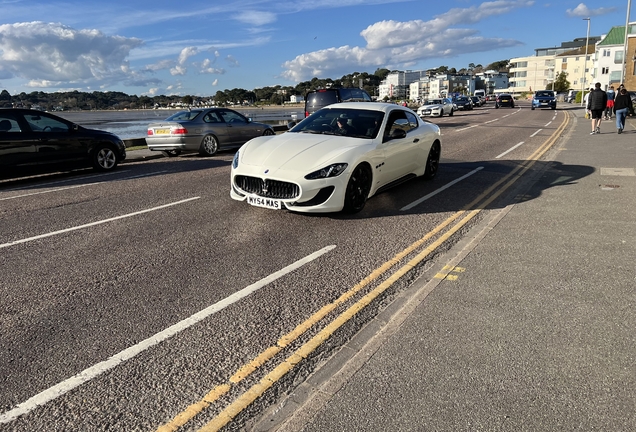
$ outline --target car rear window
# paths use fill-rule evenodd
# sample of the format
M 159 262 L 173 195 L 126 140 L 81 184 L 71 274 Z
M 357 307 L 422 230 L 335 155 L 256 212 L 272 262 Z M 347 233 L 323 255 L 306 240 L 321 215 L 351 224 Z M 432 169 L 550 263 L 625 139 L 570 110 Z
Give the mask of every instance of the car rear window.
M 198 115 L 200 115 L 202 111 L 198 110 L 194 110 L 190 111 L 185 111 L 179 112 L 167 118 L 166 121 L 182 121 L 191 120 L 195 119 Z
M 317 91 L 319 92 L 310 93 L 307 98 L 307 103 L 311 106 L 324 106 L 339 102 L 338 101 L 336 92 L 332 91 L 323 91 L 325 92 Z

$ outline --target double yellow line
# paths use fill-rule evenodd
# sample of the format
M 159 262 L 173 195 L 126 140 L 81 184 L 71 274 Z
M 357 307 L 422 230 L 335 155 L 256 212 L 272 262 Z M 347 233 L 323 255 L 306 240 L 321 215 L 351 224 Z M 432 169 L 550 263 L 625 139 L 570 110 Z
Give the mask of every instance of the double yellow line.
M 296 340 L 328 314 L 346 302 L 365 287 L 395 266 L 404 258 L 416 250 L 461 217 L 458 222 L 374 289 L 364 296 L 336 318 L 228 406 L 213 419 L 199 430 L 203 432 L 217 431 L 226 425 L 303 360 L 312 353 L 335 332 L 405 275 L 462 228 L 481 211 L 507 190 L 533 166 L 552 146 L 561 135 L 569 123 L 570 114 L 564 111 L 565 119 L 548 140 L 537 149 L 526 161 L 490 187 L 469 204 L 452 215 L 434 229 L 386 262 L 332 303 L 326 305 L 290 332 L 280 338 L 275 345 L 268 348 L 242 367 L 224 384 L 216 386 L 199 401 L 189 406 L 172 420 L 158 428 L 158 432 L 174 432 L 231 390 L 233 385 L 238 384 Z

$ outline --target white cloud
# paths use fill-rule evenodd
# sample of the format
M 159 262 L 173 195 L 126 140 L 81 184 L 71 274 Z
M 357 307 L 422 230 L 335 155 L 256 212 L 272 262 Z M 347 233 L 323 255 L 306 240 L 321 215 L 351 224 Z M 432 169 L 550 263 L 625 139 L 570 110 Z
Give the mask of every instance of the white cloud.
M 90 29 L 79 30 L 57 23 L 31 22 L 0 25 L 0 76 L 8 76 L 22 78 L 31 82 L 33 86 L 39 86 L 48 81 L 60 85 L 79 84 L 88 85 L 108 81 L 125 79 L 127 75 L 127 58 L 131 50 L 144 44 L 140 39 L 105 35 L 99 31 Z
M 225 74 L 225 69 L 219 68 L 215 68 L 211 66 L 214 62 L 209 59 L 206 58 L 203 62 L 199 64 L 195 64 L 195 66 L 199 67 L 200 71 L 200 73 L 205 74 Z
M 256 11 L 244 11 L 240 13 L 235 15 L 234 14 L 234 19 L 244 23 L 256 26 L 261 26 L 275 22 L 277 18 L 276 14 L 270 12 Z
M 231 55 L 227 55 L 225 59 L 228 64 L 232 67 L 239 67 L 240 65 L 238 61 Z
M 187 47 L 182 49 L 179 55 L 178 60 L 178 64 L 180 65 L 184 65 L 187 60 L 198 53 L 198 51 L 197 47 Z
M 387 67 L 396 68 L 412 66 L 420 61 L 433 58 L 451 58 L 467 53 L 490 51 L 521 45 L 520 41 L 500 38 L 488 38 L 479 36 L 478 31 L 467 28 L 457 28 L 457 26 L 476 23 L 487 18 L 507 13 L 516 8 L 532 6 L 535 2 L 524 0 L 498 0 L 489 2 L 485 2 L 478 6 L 461 9 L 455 8 L 428 21 L 416 20 L 402 22 L 390 20 L 378 22 L 369 26 L 360 33 L 367 43 L 366 47 L 344 46 L 325 49 L 300 55 L 284 63 L 282 77 L 297 82 L 308 80 L 316 76 L 332 76 L 365 67 Z
M 217 86 L 218 84 L 218 79 L 216 79 L 212 82 L 212 86 Z
M 572 9 L 567 9 L 566 14 L 571 17 L 579 17 L 583 18 L 595 16 L 599 16 L 614 12 L 616 9 L 616 7 L 604 8 L 603 7 L 596 9 L 589 9 L 584 3 L 580 3 L 576 8 Z

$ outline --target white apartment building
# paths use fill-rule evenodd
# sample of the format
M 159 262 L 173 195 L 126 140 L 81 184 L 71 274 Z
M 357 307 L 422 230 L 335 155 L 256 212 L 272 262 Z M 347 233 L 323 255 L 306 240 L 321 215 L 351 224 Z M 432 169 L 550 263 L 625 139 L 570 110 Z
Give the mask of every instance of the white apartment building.
M 557 55 L 555 59 L 556 63 L 556 74 L 563 72 L 567 73 L 567 79 L 570 83 L 571 89 L 582 91 L 591 87 L 595 81 L 595 45 L 588 45 Z
M 623 75 L 623 59 L 625 36 L 625 26 L 614 26 L 607 34 L 602 36 L 601 40 L 596 45 L 596 58 L 594 76 L 595 82 L 600 82 L 602 89 L 607 90 L 610 86 L 614 86 L 615 90 L 621 83 Z M 628 26 L 629 31 L 627 36 L 634 36 L 636 33 L 636 23 L 631 22 Z M 636 61 L 636 52 L 635 55 L 626 59 L 628 61 Z
M 409 99 L 410 84 L 426 76 L 426 71 L 398 71 L 388 74 L 385 80 L 383 80 L 378 89 L 378 99 L 382 100 L 386 97 L 390 98 Z
M 506 91 L 516 95 L 533 92 L 537 90 L 547 88 L 549 83 L 552 83 L 563 65 L 562 61 L 557 67 L 557 57 L 558 55 L 584 47 L 587 40 L 589 45 L 595 44 L 601 39 L 597 35 L 596 37 L 584 38 L 578 38 L 571 42 L 565 42 L 559 47 L 535 49 L 535 55 L 533 56 L 514 58 L 510 60 L 511 65 L 510 72 L 510 86 Z M 582 66 L 574 73 L 575 68 L 568 65 L 568 69 L 573 70 L 572 74 L 568 73 L 570 83 L 576 78 L 577 82 L 590 82 L 592 77 L 593 65 L 592 59 L 594 55 L 593 49 L 588 51 L 588 75 L 584 76 Z M 585 55 L 583 54 L 577 62 L 582 58 L 584 63 Z M 568 56 L 566 63 L 571 59 Z M 574 77 L 575 73 L 579 75 Z

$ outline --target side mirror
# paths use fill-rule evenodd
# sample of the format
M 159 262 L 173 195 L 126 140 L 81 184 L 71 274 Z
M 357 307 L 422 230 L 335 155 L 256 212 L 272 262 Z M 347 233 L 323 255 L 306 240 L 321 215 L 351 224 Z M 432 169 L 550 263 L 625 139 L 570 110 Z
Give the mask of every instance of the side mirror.
M 390 135 L 383 138 L 383 142 L 387 142 L 394 139 L 401 139 L 406 138 L 407 134 L 405 133 L 407 132 L 402 129 L 395 129 Z
M 297 123 L 296 121 L 291 121 L 287 123 L 287 126 L 288 130 L 293 128 Z
M 406 138 L 407 134 L 403 129 L 396 129 L 390 134 L 390 138 L 393 139 L 401 139 Z

